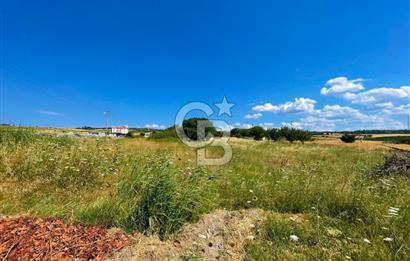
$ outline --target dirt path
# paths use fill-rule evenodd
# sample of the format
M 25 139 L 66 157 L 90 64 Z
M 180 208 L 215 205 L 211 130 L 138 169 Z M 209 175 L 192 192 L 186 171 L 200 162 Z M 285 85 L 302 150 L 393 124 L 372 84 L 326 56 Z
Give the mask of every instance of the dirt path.
M 255 227 L 257 223 L 264 219 L 267 215 L 264 211 L 256 209 L 248 209 L 250 210 L 232 211 L 218 210 L 203 216 L 200 221 L 194 224 L 187 224 L 171 239 L 167 241 L 162 241 L 154 237 L 140 236 L 136 239 L 136 243 L 129 247 L 125 248 L 121 251 L 113 256 L 110 260 L 182 260 L 196 260 L 191 258 L 201 258 L 199 260 L 243 260 L 245 256 L 244 248 L 246 241 L 254 238 Z

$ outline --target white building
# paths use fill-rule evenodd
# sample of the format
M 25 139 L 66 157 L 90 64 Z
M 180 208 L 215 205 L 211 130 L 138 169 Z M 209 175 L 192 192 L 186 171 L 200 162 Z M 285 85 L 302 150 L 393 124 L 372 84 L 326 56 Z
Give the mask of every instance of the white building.
M 115 126 L 117 127 L 112 127 L 112 134 L 121 134 L 125 135 L 128 134 L 128 126 Z

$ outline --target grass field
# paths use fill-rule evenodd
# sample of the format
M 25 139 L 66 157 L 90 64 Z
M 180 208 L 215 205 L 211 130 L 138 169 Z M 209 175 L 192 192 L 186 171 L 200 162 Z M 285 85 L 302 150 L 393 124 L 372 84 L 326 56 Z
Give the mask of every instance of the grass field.
M 158 235 L 162 240 L 171 237 L 183 224 L 196 222 L 202 214 L 218 209 L 234 210 L 258 208 L 267 212 L 268 218 L 255 227 L 255 238 L 246 244 L 246 260 L 269 260 L 273 257 L 280 260 L 406 260 L 410 254 L 410 237 L 408 225 L 410 221 L 410 197 L 409 180 L 404 176 L 377 178 L 372 174 L 390 152 L 386 148 L 376 147 L 371 149 L 316 142 L 301 144 L 245 141 L 238 139 L 232 139 L 233 159 L 224 166 L 203 168 L 196 166 L 195 151 L 176 141 L 153 141 L 141 139 L 76 139 L 34 136 L 34 130 L 1 128 L 0 169 L 0 215 L 20 215 L 25 214 L 43 217 L 63 217 L 67 222 L 95 224 Z

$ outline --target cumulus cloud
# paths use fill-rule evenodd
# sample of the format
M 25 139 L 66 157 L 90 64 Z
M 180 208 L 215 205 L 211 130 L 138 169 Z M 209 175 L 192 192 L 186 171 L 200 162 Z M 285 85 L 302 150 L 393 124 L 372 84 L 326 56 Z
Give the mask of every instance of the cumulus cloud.
M 253 125 L 251 124 L 242 124 L 238 122 L 236 123 L 235 124 L 235 128 L 239 128 L 248 129 L 253 127 Z
M 153 123 L 154 124 L 145 124 L 144 128 L 145 126 L 145 128 L 154 129 L 165 129 L 166 127 L 165 125 L 161 125 Z
M 388 115 L 410 115 L 410 104 L 404 104 L 406 105 L 395 106 L 384 108 L 382 112 Z
M 357 93 L 357 94 L 353 93 L 349 93 L 344 96 L 345 98 L 353 103 L 360 104 L 381 104 L 390 102 L 395 101 L 406 100 L 410 100 L 410 86 L 403 86 L 399 88 L 387 88 L 385 87 L 372 89 L 364 92 Z
M 291 123 L 285 122 L 281 124 L 292 127 L 318 131 L 331 131 L 343 127 L 344 130 L 352 128 L 359 129 L 399 129 L 404 127 L 402 122 L 390 118 L 390 115 L 395 114 L 399 114 L 409 110 L 409 104 L 388 109 L 385 109 L 390 111 L 383 113 L 378 112 L 374 114 L 366 114 L 357 109 L 351 107 L 338 105 L 326 105 L 322 108 L 311 112 L 305 117 Z
M 316 103 L 316 101 L 308 98 L 294 98 L 296 99 L 292 102 L 287 102 L 283 104 L 275 105 L 270 104 L 272 103 L 267 103 L 263 105 L 258 105 L 253 107 L 252 109 L 253 111 L 262 112 L 269 112 L 286 114 L 291 113 L 308 112 L 313 111 Z
M 343 93 L 352 92 L 356 92 L 364 89 L 364 87 L 362 83 L 364 80 L 360 78 L 352 80 L 350 80 L 346 77 L 338 77 L 331 79 L 326 82 L 326 86 L 321 89 L 320 93 L 325 96 L 333 95 L 335 96 L 339 96 L 345 94 Z
M 41 114 L 52 116 L 61 116 L 64 115 L 58 112 L 47 110 L 38 110 L 37 112 Z
M 253 114 L 249 114 L 245 115 L 245 118 L 248 119 L 257 119 L 263 116 L 262 115 L 261 113 L 255 113 Z
M 312 116 L 308 116 L 304 118 L 303 118 L 298 121 L 290 122 L 282 122 L 283 127 L 284 126 L 293 127 L 291 128 L 305 129 L 317 131 L 330 131 L 335 129 L 336 128 L 336 124 L 341 122 L 343 120 L 337 119 L 331 119 L 323 118 Z

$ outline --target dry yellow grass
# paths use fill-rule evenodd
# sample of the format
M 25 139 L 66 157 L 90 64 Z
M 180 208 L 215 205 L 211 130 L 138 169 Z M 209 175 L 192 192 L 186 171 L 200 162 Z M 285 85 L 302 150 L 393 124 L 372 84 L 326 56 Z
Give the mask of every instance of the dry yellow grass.
M 360 140 L 353 143 L 345 143 L 338 139 L 318 139 L 308 143 L 323 145 L 329 145 L 346 147 L 353 148 L 368 150 L 389 150 L 393 148 L 399 149 L 406 150 L 410 151 L 410 145 L 404 144 L 398 144 L 386 143 L 379 141 L 362 141 Z

